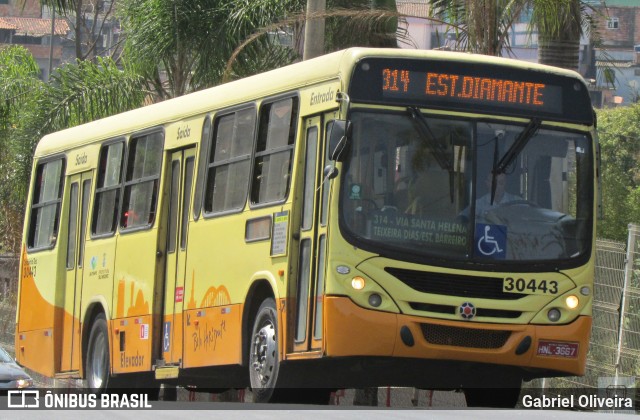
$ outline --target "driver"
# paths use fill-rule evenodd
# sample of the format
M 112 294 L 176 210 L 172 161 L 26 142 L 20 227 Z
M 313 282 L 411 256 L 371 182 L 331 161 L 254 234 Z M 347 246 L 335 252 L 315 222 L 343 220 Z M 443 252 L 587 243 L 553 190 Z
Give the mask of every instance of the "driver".
M 496 175 L 495 179 L 496 185 L 494 197 L 492 203 L 491 196 L 492 173 L 490 171 L 485 178 L 485 184 L 488 190 L 488 192 L 476 200 L 476 205 L 475 210 L 476 218 L 482 217 L 489 211 L 509 202 L 521 200 L 520 196 L 509 193 L 505 190 L 506 182 L 506 175 L 503 173 Z M 468 218 L 470 209 L 467 207 L 461 212 L 460 217 Z
M 506 180 L 506 175 L 503 173 L 496 175 L 495 180 L 496 186 L 492 204 L 491 197 L 492 174 L 489 172 L 485 180 L 485 184 L 489 191 L 476 201 L 476 216 L 480 216 L 499 206 L 512 201 L 521 200 L 521 197 L 509 193 L 505 190 Z

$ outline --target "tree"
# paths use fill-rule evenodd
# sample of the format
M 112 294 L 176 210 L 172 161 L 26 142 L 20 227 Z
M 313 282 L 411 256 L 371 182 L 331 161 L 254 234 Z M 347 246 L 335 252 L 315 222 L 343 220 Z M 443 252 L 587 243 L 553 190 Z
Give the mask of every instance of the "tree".
M 114 57 L 120 49 L 114 47 L 112 38 L 115 21 L 115 1 L 95 0 L 40 0 L 41 5 L 48 7 L 58 19 L 63 18 L 67 20 L 73 32 L 73 39 L 75 46 L 75 54 L 77 60 L 92 60 L 99 56 L 107 56 Z
M 0 105 L 0 246 L 3 251 L 18 252 L 21 235 L 21 225 L 31 169 L 33 151 L 39 139 L 46 134 L 141 106 L 147 93 L 144 89 L 143 79 L 129 71 L 122 71 L 112 59 L 98 57 L 95 62 L 81 61 L 76 64 L 68 64 L 56 70 L 47 83 L 40 81 L 37 63 L 24 47 L 12 46 L 0 50 L 0 96 L 6 99 Z
M 581 0 L 429 0 L 434 15 L 458 26 L 455 30 L 457 48 L 468 51 L 490 55 L 500 55 L 509 50 L 509 40 L 508 35 L 510 30 L 523 11 L 528 10 L 532 12 L 529 28 L 530 32 L 537 31 L 539 47 L 539 62 L 578 71 L 578 61 L 581 35 L 593 27 L 591 16 L 593 9 Z
M 580 0 L 531 0 L 533 5 L 532 23 L 538 30 L 538 45 L 539 62 L 577 71 L 579 62 L 580 40 L 584 28 L 589 28 L 590 16 L 586 8 Z
M 0 161 L 0 175 L 4 179 L 3 202 L 16 203 L 16 215 L 22 214 L 31 165 L 31 156 L 38 139 L 48 133 L 140 106 L 145 99 L 161 100 L 222 83 L 223 77 L 236 78 L 275 68 L 299 59 L 294 38 L 289 44 L 283 43 L 280 34 L 298 36 L 304 20 L 304 0 L 221 1 L 217 0 L 130 0 L 120 3 L 119 15 L 126 40 L 122 58 L 118 65 L 112 59 L 93 56 L 91 45 L 82 47 L 82 57 L 93 61 L 80 60 L 56 70 L 47 84 L 39 80 L 37 67 L 26 50 L 3 51 L 2 59 L 11 64 L 0 71 L 0 90 L 7 99 L 0 107 L 2 154 Z M 327 51 L 351 45 L 395 45 L 395 33 L 398 18 L 394 0 L 376 0 L 379 4 L 361 0 L 355 9 L 333 9 L 328 16 L 334 19 L 336 33 L 348 27 L 361 36 L 344 43 L 334 34 L 327 44 Z M 87 5 L 103 8 L 104 2 L 92 0 L 42 0 L 42 4 L 54 8 L 60 15 L 69 16 L 88 10 Z M 251 34 L 257 34 L 252 40 L 237 48 Z
M 597 233 L 599 237 L 623 241 L 627 241 L 627 224 L 640 222 L 640 169 L 637 164 L 640 159 L 640 128 L 637 123 L 640 118 L 640 103 L 629 106 L 598 111 L 598 130 L 601 148 L 602 172 L 602 187 L 604 220 L 599 221 Z
M 27 49 L 17 46 L 11 46 L 0 49 L 0 98 L 4 98 L 0 103 L 0 252 L 15 252 L 19 251 L 21 232 L 20 227 L 22 219 L 23 202 L 26 195 L 26 187 L 23 176 L 24 166 L 20 162 L 24 160 L 24 156 L 30 155 L 29 145 L 23 145 L 13 141 L 13 134 L 20 129 L 20 118 L 23 111 L 34 107 L 34 97 L 39 91 L 43 84 L 38 78 L 39 70 L 37 63 Z
M 448 22 L 456 36 L 456 49 L 482 54 L 500 56 L 504 50 L 509 48 L 509 31 L 526 5 L 528 0 L 429 0 L 432 16 Z
M 397 34 L 398 24 L 398 14 L 395 0 L 334 0 L 329 2 L 330 10 L 337 11 L 341 10 L 348 11 L 343 16 L 337 15 L 330 18 L 325 46 L 327 52 L 334 51 L 353 46 L 386 47 L 396 48 L 398 44 Z
M 284 18 L 288 13 L 302 11 L 301 0 L 278 1 L 274 0 L 246 1 L 196 0 L 184 1 L 162 0 L 131 0 L 122 3 L 119 13 L 122 29 L 126 35 L 124 57 L 149 83 L 160 100 L 177 96 L 221 83 L 227 61 L 238 44 L 257 29 Z M 294 51 L 265 36 L 260 45 L 264 51 L 253 46 L 244 50 L 234 63 L 235 78 L 277 67 L 292 62 Z
M 249 46 L 262 40 L 269 34 L 278 31 L 291 33 L 293 39 L 291 43 L 294 47 L 303 44 L 304 31 L 300 29 L 310 20 L 319 20 L 326 21 L 324 33 L 320 39 L 314 40 L 313 53 L 308 58 L 318 55 L 350 47 L 397 47 L 399 42 L 409 42 L 406 31 L 398 31 L 398 22 L 403 16 L 398 13 L 395 0 L 358 0 L 354 1 L 334 0 L 327 2 L 327 8 L 323 10 L 316 10 L 310 13 L 304 12 L 290 14 L 284 19 L 258 29 L 239 45 L 235 49 L 228 61 L 223 80 L 230 80 L 231 68 L 235 63 L 239 54 Z

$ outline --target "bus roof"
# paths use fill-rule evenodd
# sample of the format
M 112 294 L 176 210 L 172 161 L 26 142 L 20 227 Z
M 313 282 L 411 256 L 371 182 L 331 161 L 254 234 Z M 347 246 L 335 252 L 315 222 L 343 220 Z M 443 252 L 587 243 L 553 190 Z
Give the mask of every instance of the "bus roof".
M 337 78 L 344 80 L 351 75 L 353 65 L 363 58 L 373 56 L 399 58 L 430 58 L 440 60 L 490 64 L 542 71 L 577 78 L 584 82 L 578 73 L 568 70 L 512 59 L 465 53 L 424 50 L 363 48 L 350 48 L 298 63 L 161 102 L 46 135 L 39 141 L 34 156 L 45 156 L 90 143 L 137 132 L 169 122 L 178 121 L 189 117 L 264 97 L 272 96 L 319 82 Z

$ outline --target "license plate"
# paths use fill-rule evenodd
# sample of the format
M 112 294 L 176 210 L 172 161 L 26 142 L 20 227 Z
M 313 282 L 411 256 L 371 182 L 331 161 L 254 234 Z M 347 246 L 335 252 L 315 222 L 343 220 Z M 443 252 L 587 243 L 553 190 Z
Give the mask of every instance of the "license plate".
M 538 356 L 549 356 L 553 357 L 574 358 L 578 358 L 579 344 L 580 343 L 564 342 L 542 341 L 542 340 L 538 342 L 537 353 Z

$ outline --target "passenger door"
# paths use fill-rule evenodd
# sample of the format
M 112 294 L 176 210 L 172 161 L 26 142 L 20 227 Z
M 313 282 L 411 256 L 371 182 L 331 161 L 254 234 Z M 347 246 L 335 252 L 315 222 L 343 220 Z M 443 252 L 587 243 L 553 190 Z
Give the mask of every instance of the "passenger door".
M 305 119 L 305 154 L 302 181 L 302 197 L 296 210 L 300 212 L 298 267 L 297 279 L 290 286 L 290 296 L 295 297 L 295 307 L 293 312 L 293 352 L 321 351 L 323 344 L 323 308 L 326 250 L 327 220 L 328 183 L 323 183 L 323 171 L 326 161 L 322 138 L 324 134 L 321 116 Z
M 167 180 L 169 181 L 168 192 L 169 201 L 166 246 L 164 316 L 162 340 L 162 352 L 164 361 L 169 364 L 178 364 L 183 357 L 183 328 L 184 290 L 186 277 L 187 243 L 188 224 L 191 205 L 191 193 L 193 182 L 195 158 L 195 147 L 172 152 Z
M 83 263 L 89 201 L 91 194 L 91 182 L 92 178 L 91 171 L 80 174 L 76 174 L 69 177 L 68 193 L 68 219 L 66 245 L 66 279 L 64 297 L 64 306 L 61 355 L 60 372 L 80 370 L 80 314 L 83 278 Z

